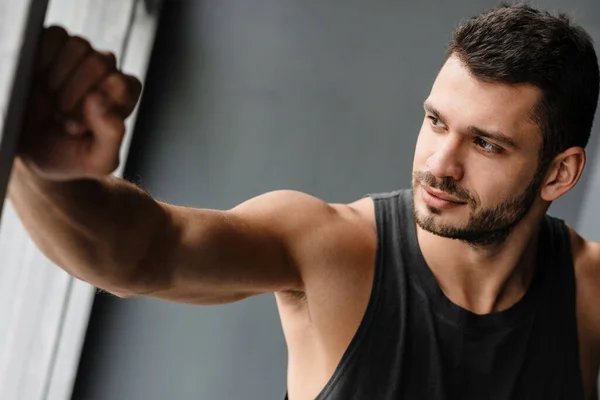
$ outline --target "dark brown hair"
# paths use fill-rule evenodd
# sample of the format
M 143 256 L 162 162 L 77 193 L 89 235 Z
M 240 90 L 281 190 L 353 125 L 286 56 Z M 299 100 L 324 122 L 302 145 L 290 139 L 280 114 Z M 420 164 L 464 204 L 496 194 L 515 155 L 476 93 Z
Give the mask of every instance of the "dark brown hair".
M 447 56 L 456 55 L 477 79 L 488 82 L 498 82 L 510 84 L 529 83 L 541 89 L 542 97 L 532 113 L 533 120 L 541 127 L 543 145 L 540 154 L 540 167 L 545 168 L 556 155 L 570 147 L 577 146 L 585 147 L 588 142 L 598 101 L 599 85 L 599 73 L 598 62 L 592 39 L 584 29 L 572 23 L 566 14 L 554 15 L 523 4 L 509 5 L 503 4 L 496 8 L 463 22 L 456 30 L 449 45 Z

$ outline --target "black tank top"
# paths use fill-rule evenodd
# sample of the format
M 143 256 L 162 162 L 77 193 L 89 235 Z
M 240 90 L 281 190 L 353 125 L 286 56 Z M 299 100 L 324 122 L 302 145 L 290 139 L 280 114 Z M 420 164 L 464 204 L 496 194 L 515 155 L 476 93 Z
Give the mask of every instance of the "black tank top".
M 429 400 L 536 399 L 583 399 L 583 392 L 579 361 L 575 305 L 575 281 L 569 234 L 563 221 L 547 216 L 541 221 L 537 268 L 526 294 L 507 310 L 484 315 L 477 315 L 451 302 L 442 292 L 424 259 L 418 244 L 412 206 L 412 190 L 403 190 L 390 193 L 371 195 L 375 205 L 378 246 L 372 292 L 363 320 L 331 379 L 316 400 L 332 400 L 425 399 Z

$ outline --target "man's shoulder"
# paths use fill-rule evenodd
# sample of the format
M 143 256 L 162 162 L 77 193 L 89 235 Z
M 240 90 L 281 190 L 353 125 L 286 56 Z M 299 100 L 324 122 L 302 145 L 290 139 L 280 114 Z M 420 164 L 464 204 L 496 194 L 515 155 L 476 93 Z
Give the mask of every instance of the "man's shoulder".
M 600 310 L 598 306 L 600 302 L 600 243 L 585 238 L 568 226 L 570 237 L 576 280 L 576 293 L 578 337 L 579 341 L 583 379 L 592 382 L 596 379 L 598 368 L 598 361 L 600 357 Z
M 361 200 L 365 198 L 369 198 L 373 200 L 384 199 L 395 198 L 405 196 L 409 196 L 413 193 L 411 188 L 402 188 L 400 189 L 396 189 L 388 191 L 372 192 L 365 195 Z
M 571 227 L 567 225 L 570 238 L 571 250 L 576 270 L 584 274 L 590 278 L 594 277 L 598 277 L 598 283 L 600 286 L 600 243 L 586 238 L 581 235 Z
M 577 291 L 578 316 L 580 328 L 583 325 L 596 339 L 600 344 L 600 310 L 597 305 L 600 304 L 600 243 L 585 238 L 577 232 L 571 227 L 567 226 L 570 236 L 572 254 L 575 271 Z
M 370 226 L 374 224 L 375 220 L 375 202 L 403 198 L 405 202 L 408 198 L 412 199 L 412 189 L 408 188 L 403 188 L 384 192 L 371 192 L 356 200 L 350 203 L 342 205 L 338 205 L 342 208 L 354 213 L 361 218 L 363 222 Z

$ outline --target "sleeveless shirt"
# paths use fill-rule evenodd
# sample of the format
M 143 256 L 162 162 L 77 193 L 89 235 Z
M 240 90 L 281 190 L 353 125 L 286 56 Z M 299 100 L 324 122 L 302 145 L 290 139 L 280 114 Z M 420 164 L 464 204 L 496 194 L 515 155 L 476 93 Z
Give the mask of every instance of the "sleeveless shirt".
M 425 261 L 418 243 L 412 205 L 412 190 L 399 190 L 394 192 L 369 195 L 374 201 L 378 243 L 373 284 L 368 306 L 359 327 L 333 375 L 316 400 L 381 400 L 412 399 L 445 400 L 566 399 L 571 400 L 584 398 L 579 361 L 575 301 L 575 278 L 568 231 L 563 221 L 546 215 L 541 222 L 537 262 L 531 283 L 523 297 L 509 309 L 480 316 L 451 302 L 442 291 Z

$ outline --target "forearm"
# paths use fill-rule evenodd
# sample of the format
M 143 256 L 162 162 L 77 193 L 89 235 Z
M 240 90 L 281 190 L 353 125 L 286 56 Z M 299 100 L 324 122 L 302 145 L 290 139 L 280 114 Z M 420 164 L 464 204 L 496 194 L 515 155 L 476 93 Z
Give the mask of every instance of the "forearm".
M 128 293 L 132 294 L 143 285 L 149 285 L 152 280 L 151 267 L 145 270 L 141 264 L 151 247 L 155 246 L 166 228 L 167 218 L 165 210 L 152 198 L 134 185 L 113 177 L 107 177 L 100 180 L 85 179 L 73 181 L 59 182 L 42 179 L 17 158 L 14 166 L 8 193 L 9 198 L 30 236 L 39 248 L 49 259 L 72 275 L 111 292 Z

